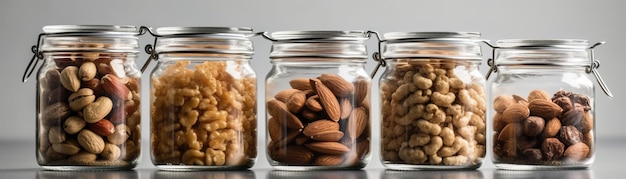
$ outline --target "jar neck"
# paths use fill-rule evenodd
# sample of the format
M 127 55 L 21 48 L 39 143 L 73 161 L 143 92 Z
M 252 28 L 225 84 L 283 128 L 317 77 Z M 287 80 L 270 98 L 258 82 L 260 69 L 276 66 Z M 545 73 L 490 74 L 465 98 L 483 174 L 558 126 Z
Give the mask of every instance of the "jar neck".
M 270 58 L 275 59 L 298 58 L 317 58 L 321 59 L 325 58 L 346 59 L 364 59 L 368 56 L 366 45 L 360 42 L 347 41 L 349 42 L 321 42 L 309 43 L 303 42 L 299 43 L 277 42 L 273 44 L 270 54 Z
M 163 54 L 159 54 L 159 56 L 158 60 L 161 61 L 180 61 L 184 60 L 197 61 L 239 61 L 248 62 L 253 58 L 249 55 L 232 54 L 210 53 L 161 53 Z

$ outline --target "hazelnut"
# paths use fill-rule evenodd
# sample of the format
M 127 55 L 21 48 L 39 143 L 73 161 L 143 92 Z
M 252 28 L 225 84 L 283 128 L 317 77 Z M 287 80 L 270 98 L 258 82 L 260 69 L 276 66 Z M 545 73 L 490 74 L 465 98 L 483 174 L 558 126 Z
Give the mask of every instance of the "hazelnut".
M 563 126 L 559 134 L 559 139 L 567 146 L 569 146 L 583 141 L 583 136 L 574 126 L 568 125 L 570 126 Z
M 573 105 L 569 97 L 559 97 L 555 99 L 554 98 L 553 102 L 562 108 L 563 112 L 566 112 L 573 108 Z
M 563 154 L 565 146 L 558 139 L 554 138 L 546 138 L 542 144 L 541 148 L 543 155 L 546 160 L 558 160 Z
M 527 159 L 530 161 L 534 162 L 538 162 L 542 160 L 543 158 L 542 154 L 540 149 L 533 148 L 530 148 L 523 150 L 522 155 Z
M 562 125 L 578 125 L 582 120 L 584 116 L 584 110 L 581 104 L 575 104 L 575 107 L 572 109 L 564 113 L 563 114 L 561 117 L 561 121 Z
M 533 137 L 540 135 L 543 131 L 545 126 L 545 121 L 543 118 L 535 116 L 530 116 L 523 121 L 523 132 L 526 136 Z

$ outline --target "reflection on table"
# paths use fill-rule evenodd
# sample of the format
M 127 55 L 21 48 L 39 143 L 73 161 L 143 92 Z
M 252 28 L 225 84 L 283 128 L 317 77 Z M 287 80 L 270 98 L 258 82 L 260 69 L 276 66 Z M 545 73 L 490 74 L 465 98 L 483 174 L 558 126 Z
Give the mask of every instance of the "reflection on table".
M 269 172 L 266 178 L 269 179 L 291 179 L 295 178 L 300 179 L 367 179 L 368 177 L 366 172 L 362 170 L 341 170 L 319 171 L 284 171 L 274 170 Z
M 158 170 L 153 172 L 150 178 L 153 179 L 170 179 L 174 178 L 179 179 L 203 179 L 207 178 L 214 179 L 255 179 L 256 177 L 254 172 L 250 170 L 240 170 L 218 171 L 187 171 L 183 172 L 177 171 L 166 171 Z
M 493 174 L 493 178 L 513 179 L 530 178 L 534 178 L 557 179 L 593 179 L 593 171 L 586 169 L 582 170 L 543 170 L 523 171 L 501 170 L 495 170 Z M 617 176 L 616 176 L 618 178 L 622 178 Z
M 389 170 L 385 170 L 382 174 L 380 178 L 383 179 L 413 179 L 417 178 L 432 179 L 484 179 L 482 172 L 479 170 L 429 170 L 407 171 Z
M 109 171 L 55 171 L 41 170 L 37 172 L 36 179 L 71 179 L 75 178 L 88 179 L 135 179 L 139 178 L 137 171 L 133 170 Z

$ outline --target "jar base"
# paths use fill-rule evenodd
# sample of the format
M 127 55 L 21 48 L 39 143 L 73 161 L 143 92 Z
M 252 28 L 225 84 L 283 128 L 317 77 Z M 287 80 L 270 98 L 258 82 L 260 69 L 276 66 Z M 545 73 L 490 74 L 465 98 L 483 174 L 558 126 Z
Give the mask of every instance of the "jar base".
M 44 170 L 61 171 L 102 171 L 123 170 L 130 170 L 136 167 L 137 165 L 136 163 L 134 164 L 123 166 L 41 166 Z
M 205 166 L 189 165 L 185 165 L 159 164 L 154 164 L 159 170 L 166 171 L 203 171 L 222 170 L 220 171 L 227 170 L 245 170 L 250 168 L 255 164 L 252 160 L 245 165 L 237 166 Z
M 324 171 L 331 170 L 359 170 L 365 167 L 365 165 L 358 165 L 356 166 L 272 166 L 274 170 L 289 171 L 319 171 L 326 170 Z
M 474 170 L 478 168 L 483 164 L 481 163 L 474 165 L 450 166 L 452 165 L 430 165 L 426 164 L 422 165 L 408 164 L 401 164 L 383 163 L 383 166 L 390 170 L 397 170 L 401 171 L 405 170 Z
M 497 169 L 506 170 L 553 170 L 574 169 L 585 169 L 589 168 L 592 164 L 586 164 L 566 165 L 528 165 L 514 164 L 494 163 L 494 164 Z

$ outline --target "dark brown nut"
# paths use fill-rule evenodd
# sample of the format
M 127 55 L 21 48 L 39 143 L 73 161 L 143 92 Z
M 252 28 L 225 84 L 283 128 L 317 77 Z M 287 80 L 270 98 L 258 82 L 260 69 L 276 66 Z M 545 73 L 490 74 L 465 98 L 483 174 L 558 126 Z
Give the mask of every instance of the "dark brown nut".
M 81 85 L 85 88 L 88 88 L 93 90 L 94 95 L 95 95 L 99 96 L 104 95 L 104 90 L 102 87 L 98 78 L 94 78 L 88 81 L 83 81 L 83 85 Z
M 523 149 L 522 155 L 527 159 L 530 161 L 534 162 L 538 162 L 542 160 L 543 158 L 541 150 L 536 148 L 529 148 L 524 150 Z
M 56 126 L 60 125 L 63 121 L 64 120 L 71 115 L 71 110 L 69 106 L 66 102 L 58 102 L 47 106 L 44 110 L 42 116 L 42 121 L 45 125 L 52 126 Z
M 45 76 L 47 87 L 46 89 L 53 89 L 57 88 L 60 84 L 60 72 L 57 70 L 50 70 L 46 72 Z
M 576 107 L 562 114 L 561 121 L 562 125 L 578 125 L 582 120 L 584 116 L 584 110 L 581 105 L 577 105 L 575 104 Z
M 63 87 L 57 86 L 57 88 L 55 88 L 49 92 L 45 98 L 47 98 L 47 103 L 45 104 L 51 104 L 59 102 L 66 102 L 70 94 L 71 96 L 72 92 L 68 90 Z
M 580 161 L 588 157 L 590 149 L 589 148 L 585 143 L 578 143 L 573 145 L 572 145 L 567 148 L 564 153 L 564 156 L 575 161 Z
M 562 143 L 556 138 L 546 138 L 542 144 L 541 148 L 543 155 L 543 157 L 547 160 L 557 160 L 563 155 L 565 147 L 563 143 Z
M 581 127 L 579 130 L 583 133 L 587 133 L 594 129 L 594 119 L 592 113 L 588 111 L 584 113 L 584 116 Z
M 573 126 L 569 125 L 567 126 L 563 126 L 560 131 L 559 135 L 559 139 L 567 146 L 573 145 L 578 143 L 582 142 L 583 138 L 583 135 Z
M 63 69 L 69 66 L 76 66 L 80 65 L 83 61 L 82 59 L 78 59 L 73 57 L 69 58 L 54 58 L 54 59 L 56 66 L 62 69 Z M 67 54 L 68 56 L 71 54 Z
M 538 141 L 536 138 L 530 137 L 521 137 L 517 139 L 516 138 L 517 148 L 519 151 L 523 151 L 530 148 L 534 148 L 538 147 Z
M 529 117 L 523 121 L 523 132 L 526 136 L 533 137 L 540 135 L 544 130 L 545 125 L 545 121 L 543 118 L 535 116 L 531 116 Z
M 559 105 L 563 110 L 563 112 L 566 112 L 573 108 L 573 104 L 570 99 L 569 97 L 559 97 L 557 98 L 552 100 L 555 104 Z

